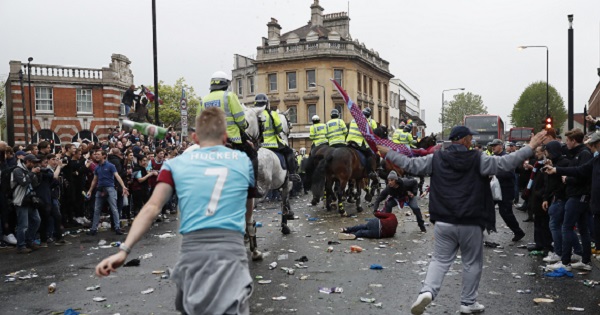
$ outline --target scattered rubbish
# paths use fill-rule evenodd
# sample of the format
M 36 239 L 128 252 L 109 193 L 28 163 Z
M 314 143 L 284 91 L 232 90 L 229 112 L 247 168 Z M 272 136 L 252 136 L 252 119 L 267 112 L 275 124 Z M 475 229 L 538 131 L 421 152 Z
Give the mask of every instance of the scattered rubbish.
M 263 279 L 263 276 L 258 275 L 254 277 L 256 278 L 254 279 Z
M 290 249 L 288 249 L 288 252 L 291 253 L 296 253 L 297 251 Z
M 97 302 L 101 302 L 106 301 L 106 298 L 102 297 L 95 297 L 94 296 L 93 301 Z
M 142 291 L 141 290 L 141 294 L 149 294 L 155 291 L 154 290 L 153 288 L 149 288 L 149 289 Z
M 343 293 L 343 288 L 339 287 L 334 287 L 330 288 L 320 287 L 319 290 L 320 293 L 330 294 L 335 293 Z
M 517 248 L 519 248 L 526 249 L 527 247 L 527 245 L 525 244 L 521 244 L 523 245 L 518 245 Z
M 378 264 L 372 264 L 370 267 L 371 270 L 380 270 L 384 269 L 383 266 L 382 266 Z
M 342 243 L 338 241 L 328 241 L 328 245 L 338 245 Z
M 127 267 L 140 266 L 140 261 L 141 263 L 140 259 L 133 259 L 131 260 L 124 265 L 124 267 Z
M 388 245 L 381 244 L 380 243 L 379 248 L 386 248 L 387 246 Z
M 56 283 L 51 283 L 48 287 L 48 293 L 50 293 L 50 294 L 55 292 L 56 290 Z
M 106 240 L 100 240 L 98 243 L 99 246 L 106 245 L 107 241 L 106 243 Z
M 360 298 L 361 302 L 368 303 L 374 303 L 376 299 L 374 298 L 366 298 L 362 297 Z
M 258 283 L 261 284 L 269 284 L 273 281 L 271 280 L 259 280 Z
M 546 273 L 545 276 L 552 277 L 561 277 L 565 276 L 569 277 L 573 277 L 573 274 L 565 269 L 566 268 L 560 268 L 551 272 Z
M 545 256 L 543 251 L 539 250 L 529 251 L 529 256 Z
M 308 221 L 318 221 L 319 219 L 315 217 L 312 217 L 308 218 Z
M 119 247 L 121 244 L 122 243 L 118 241 L 116 242 L 112 242 L 109 244 L 113 247 Z
M 405 263 L 409 260 L 396 260 L 396 263 Z
M 533 272 L 525 272 L 524 275 L 530 276 L 534 276 L 537 274 Z
M 553 303 L 554 301 L 553 299 L 547 298 L 534 298 L 533 301 L 538 304 L 541 303 Z
M 256 222 L 256 223 L 255 227 L 260 228 L 258 227 L 263 227 L 263 223 L 261 222 Z
M 307 256 L 303 256 L 300 258 L 295 260 L 295 261 L 302 262 L 307 262 L 308 260 Z
M 599 281 L 589 280 L 584 280 L 583 283 L 585 286 L 592 287 L 592 288 L 597 285 L 600 284 L 600 282 Z
M 305 276 L 301 276 L 300 279 L 300 280 L 304 280 L 308 279 L 309 276 L 307 275 L 303 275 Z
M 279 296 L 277 297 L 272 297 L 272 300 L 279 301 L 288 299 L 284 296 Z
M 148 253 L 140 256 L 139 257 L 140 261 L 142 259 L 147 259 L 154 256 L 153 255 L 152 253 Z
M 531 290 L 527 289 L 528 290 L 517 290 L 517 293 L 522 294 L 531 294 Z
M 503 295 L 501 293 L 493 291 L 489 291 L 488 294 L 493 295 Z
M 277 262 L 273 262 L 269 265 L 269 269 L 272 270 L 276 268 L 277 266 Z
M 381 284 L 371 284 L 368 286 L 373 287 L 383 287 L 383 285 Z
M 156 274 L 156 275 L 165 273 L 165 271 L 163 270 L 156 270 L 152 271 L 152 274 Z
M 484 245 L 485 247 L 494 248 L 501 248 L 500 244 L 494 242 L 484 241 Z
M 295 272 L 295 270 L 291 268 L 283 267 L 280 268 L 285 271 L 288 275 L 293 275 Z
M 496 253 L 502 253 L 505 251 L 501 250 L 492 250 Z
M 359 253 L 363 251 L 363 248 L 359 246 L 353 245 L 350 248 L 351 252 L 354 252 Z
M 70 308 L 62 312 L 53 312 L 52 315 L 80 315 L 80 312 L 77 312 L 77 310 L 81 310 L 80 308 L 74 309 Z
M 329 252 L 333 252 L 334 250 L 335 249 L 331 246 L 329 246 L 326 251 Z
M 414 261 L 413 264 L 418 265 L 426 265 L 429 263 L 426 261 L 418 260 L 420 261 Z
M 176 237 L 176 234 L 174 233 L 166 233 L 159 235 L 154 235 L 156 236 L 160 238 L 160 239 L 171 238 Z
M 288 255 L 286 254 L 281 254 L 283 255 L 279 255 L 277 259 L 278 261 L 281 260 L 286 260 L 288 259 Z
M 100 289 L 100 285 L 96 285 L 94 286 L 88 287 L 87 286 L 86 291 L 93 291 L 98 290 Z
M 582 312 L 586 310 L 584 308 L 576 307 L 567 307 L 567 310 L 575 311 L 579 311 Z
M 380 301 L 379 303 L 375 303 L 374 306 L 380 308 L 382 308 L 382 304 Z

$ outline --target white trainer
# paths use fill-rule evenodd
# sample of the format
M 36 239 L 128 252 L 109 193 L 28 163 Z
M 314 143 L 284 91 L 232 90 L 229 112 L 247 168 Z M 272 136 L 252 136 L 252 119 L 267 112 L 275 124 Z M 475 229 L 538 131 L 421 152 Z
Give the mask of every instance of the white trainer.
M 571 261 L 574 262 L 576 262 L 581 261 L 582 257 L 582 256 L 575 254 L 574 253 L 571 257 Z
M 477 302 L 473 303 L 475 304 L 467 305 L 461 305 L 460 309 L 460 313 L 465 314 L 481 313 L 482 312 L 485 310 L 485 307 Z
M 13 245 L 17 245 L 17 241 L 14 235 L 14 234 L 3 235 L 3 240 L 7 243 Z
M 543 261 L 549 263 L 553 263 L 557 262 L 561 260 L 561 257 L 557 255 L 557 254 L 553 252 L 549 252 L 547 256 L 543 258 Z
M 354 234 L 344 233 L 338 233 L 338 239 L 343 240 L 352 240 L 356 239 L 356 236 Z
M 411 314 L 416 315 L 420 315 L 424 313 L 425 309 L 432 301 L 432 293 L 430 292 L 424 292 L 418 295 L 418 297 L 411 307 Z
M 566 265 L 566 266 L 560 261 L 553 264 L 550 264 L 546 266 L 546 270 L 550 270 L 553 271 L 558 269 L 563 268 L 568 271 L 571 271 L 571 265 Z
M 593 270 L 591 264 L 586 264 L 580 261 L 581 262 L 571 263 L 571 267 L 575 269 L 589 271 Z

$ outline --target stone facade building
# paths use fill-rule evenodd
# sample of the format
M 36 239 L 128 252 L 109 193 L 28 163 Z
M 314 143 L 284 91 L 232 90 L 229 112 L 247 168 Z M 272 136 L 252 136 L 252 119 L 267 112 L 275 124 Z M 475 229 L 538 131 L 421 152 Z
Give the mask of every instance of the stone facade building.
M 373 111 L 373 118 L 378 122 L 389 126 L 389 81 L 393 76 L 390 72 L 388 62 L 379 56 L 377 52 L 366 47 L 364 43 L 352 39 L 349 29 L 350 19 L 346 12 L 324 14 L 318 0 L 311 5 L 311 18 L 307 25 L 282 34 L 279 22 L 273 18 L 267 25 L 267 37 L 262 39 L 262 45 L 257 48 L 256 59 L 236 55 L 232 77 L 233 89 L 245 104 L 252 104 L 255 93 L 266 93 L 272 105 L 282 111 L 289 110 L 290 119 L 294 126 L 292 130 L 290 145 L 297 149 L 301 147 L 310 147 L 311 143 L 308 138 L 312 115 L 318 115 L 324 123 L 330 119 L 330 111 L 335 108 L 339 110 L 344 121 L 349 122 L 352 118 L 343 100 L 330 81 L 331 78 L 338 81 L 361 108 L 371 107 Z
M 98 69 L 24 63 L 20 61 L 10 61 L 10 71 L 6 86 L 7 142 L 11 145 L 25 143 L 25 133 L 27 133 L 29 141 L 51 140 L 56 146 L 72 142 L 74 137 L 101 138 L 108 136 L 108 128 L 116 127 L 125 116 L 120 104 L 123 92 L 133 83 L 133 76 L 130 66 L 131 61 L 125 55 L 113 54 L 109 66 Z M 31 93 L 29 93 L 28 71 L 31 71 Z M 31 94 L 31 104 L 28 98 Z M 22 88 L 20 75 L 22 74 Z

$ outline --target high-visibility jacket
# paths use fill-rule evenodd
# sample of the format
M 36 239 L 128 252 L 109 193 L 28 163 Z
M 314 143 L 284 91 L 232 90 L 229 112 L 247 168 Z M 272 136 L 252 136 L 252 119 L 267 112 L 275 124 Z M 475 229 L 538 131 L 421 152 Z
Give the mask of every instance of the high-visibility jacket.
M 269 148 L 278 148 L 280 143 L 287 145 L 283 141 L 279 135 L 283 130 L 281 121 L 278 113 L 275 111 L 268 112 L 270 111 L 266 109 L 261 113 L 265 118 L 264 128 L 263 135 L 263 142 L 260 147 Z
M 327 128 L 326 124 L 322 123 L 315 123 L 317 124 L 313 124 L 310 128 L 310 135 L 309 137 L 315 146 L 318 146 L 322 144 L 326 144 L 328 143 L 327 134 Z
M 345 144 L 345 141 L 347 133 L 347 128 L 345 122 L 339 118 L 335 118 L 327 122 L 327 136 L 329 145 L 341 144 Z
M 302 167 L 302 160 L 306 158 L 306 156 L 300 154 L 296 156 L 297 163 L 298 167 L 298 173 L 305 173 L 305 171 Z
M 360 146 L 364 145 L 365 140 L 361 133 L 355 120 L 352 120 L 350 124 L 349 123 L 348 134 L 346 141 L 348 143 L 352 141 L 356 143 Z M 369 118 L 367 121 L 369 125 L 373 131 L 377 128 L 377 124 L 374 120 Z
M 407 132 L 405 132 L 401 129 L 396 129 L 393 135 L 393 139 L 392 139 L 394 143 L 410 145 L 411 144 L 413 139 L 411 134 Z
M 202 102 L 200 105 L 197 116 L 199 116 L 205 108 L 212 107 L 219 107 L 225 112 L 227 125 L 227 133 L 229 140 L 233 143 L 239 144 L 242 143 L 240 130 L 245 130 L 248 126 L 242 106 L 241 106 L 238 98 L 235 93 L 231 93 L 227 91 L 216 90 L 202 98 Z

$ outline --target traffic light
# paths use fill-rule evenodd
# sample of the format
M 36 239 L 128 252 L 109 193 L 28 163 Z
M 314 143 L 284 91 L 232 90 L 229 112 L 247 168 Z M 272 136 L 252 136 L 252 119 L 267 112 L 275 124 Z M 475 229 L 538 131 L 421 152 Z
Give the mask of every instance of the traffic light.
M 553 118 L 551 116 L 547 116 L 544 120 L 543 125 L 544 123 L 544 129 L 548 130 L 549 129 L 553 128 Z

